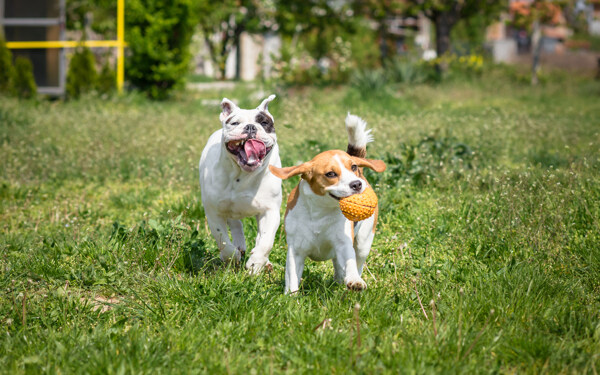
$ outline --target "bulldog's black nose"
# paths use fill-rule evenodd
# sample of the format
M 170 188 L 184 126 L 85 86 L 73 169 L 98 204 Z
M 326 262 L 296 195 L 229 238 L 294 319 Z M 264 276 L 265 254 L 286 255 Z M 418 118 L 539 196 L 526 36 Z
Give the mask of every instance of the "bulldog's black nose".
M 257 129 L 255 125 L 253 124 L 247 124 L 244 128 L 243 134 L 244 133 L 248 134 L 248 137 L 253 137 L 256 135 L 257 131 Z
M 358 180 L 355 180 L 349 184 L 350 188 L 355 191 L 358 192 L 361 190 L 362 186 L 362 182 Z

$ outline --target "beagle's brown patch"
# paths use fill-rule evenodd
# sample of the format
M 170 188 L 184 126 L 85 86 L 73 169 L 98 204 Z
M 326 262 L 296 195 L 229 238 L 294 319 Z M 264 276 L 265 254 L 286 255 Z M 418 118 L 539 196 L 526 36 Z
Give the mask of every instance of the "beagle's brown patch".
M 288 216 L 286 215 L 294 208 L 297 203 L 299 196 L 299 185 L 296 185 L 290 193 L 288 197 L 286 210 L 284 218 Z
M 373 233 L 375 233 L 378 219 L 378 213 L 379 209 L 378 208 L 378 204 L 375 208 L 375 211 L 373 215 L 374 217 L 373 225 L 372 230 Z

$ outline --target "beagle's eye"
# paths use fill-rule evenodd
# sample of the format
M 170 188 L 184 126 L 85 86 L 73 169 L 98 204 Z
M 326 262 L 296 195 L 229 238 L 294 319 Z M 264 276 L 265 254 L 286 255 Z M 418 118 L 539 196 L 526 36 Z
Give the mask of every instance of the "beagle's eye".
M 351 170 L 354 172 L 356 172 L 358 170 L 358 166 L 354 164 L 351 166 Z
M 337 177 L 337 174 L 335 172 L 331 171 L 325 174 L 325 176 L 329 178 L 333 178 Z

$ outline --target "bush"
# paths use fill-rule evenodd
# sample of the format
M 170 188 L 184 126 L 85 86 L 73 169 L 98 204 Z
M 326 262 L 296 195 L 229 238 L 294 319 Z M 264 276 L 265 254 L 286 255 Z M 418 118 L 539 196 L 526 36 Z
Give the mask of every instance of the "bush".
M 373 96 L 378 96 L 385 93 L 387 89 L 387 78 L 385 72 L 380 70 L 356 70 L 353 74 L 350 80 L 350 85 L 358 91 L 362 97 Z
M 6 47 L 6 43 L 3 37 L 0 37 L 0 93 L 7 93 L 11 91 L 12 87 L 12 82 L 14 78 L 14 68 L 12 64 L 12 54 L 10 50 Z
M 454 178 L 462 178 L 465 174 L 474 169 L 475 155 L 471 147 L 450 135 L 441 135 L 436 132 L 436 134 L 426 136 L 417 142 L 411 143 L 399 143 L 395 153 L 388 153 L 382 157 L 388 167 L 384 173 L 374 173 L 365 171 L 370 180 L 382 185 L 396 186 L 402 181 L 408 181 L 418 185 L 424 185 L 435 182 L 444 176 L 450 176 Z
M 97 83 L 97 87 L 98 91 L 102 94 L 106 94 L 110 93 L 115 90 L 116 86 L 116 76 L 115 71 L 111 69 L 107 61 L 103 66 L 98 77 Z
M 482 75 L 484 64 L 484 59 L 482 55 L 474 53 L 460 56 L 452 53 L 448 53 L 436 58 L 425 62 L 425 65 L 431 69 L 435 69 L 436 66 L 445 66 L 447 69 L 440 78 L 445 80 L 452 79 L 459 79 L 459 80 L 479 77 Z
M 126 70 L 128 79 L 132 85 L 143 91 L 150 97 L 154 99 L 165 99 L 169 94 L 171 90 L 181 84 L 188 71 L 190 57 L 189 46 L 194 28 L 191 0 L 128 0 L 127 5 L 126 30 L 130 54 L 126 61 Z
M 27 58 L 23 57 L 17 57 L 15 61 L 15 72 L 13 84 L 13 90 L 16 95 L 21 98 L 30 98 L 34 97 L 37 93 L 37 88 L 33 74 L 33 69 L 31 61 Z
M 82 94 L 90 91 L 95 88 L 97 81 L 97 74 L 95 66 L 95 57 L 89 48 L 85 47 L 77 50 L 70 60 L 69 69 L 67 75 L 66 89 L 68 97 L 77 98 Z
M 420 60 L 408 58 L 399 58 L 389 61 L 386 65 L 386 71 L 391 81 L 399 83 L 403 83 L 418 84 L 430 80 L 432 73 Z

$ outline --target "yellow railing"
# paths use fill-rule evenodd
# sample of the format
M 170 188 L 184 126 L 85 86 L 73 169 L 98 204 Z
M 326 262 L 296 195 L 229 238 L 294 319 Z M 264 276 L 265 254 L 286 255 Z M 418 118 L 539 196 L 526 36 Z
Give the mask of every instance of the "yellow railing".
M 6 46 L 10 49 L 36 49 L 59 48 L 75 48 L 81 46 L 93 48 L 100 47 L 117 47 L 117 72 L 116 79 L 118 91 L 122 91 L 124 79 L 124 48 L 127 45 L 124 39 L 124 0 L 117 0 L 117 40 L 105 40 L 83 41 L 30 41 L 6 42 Z

